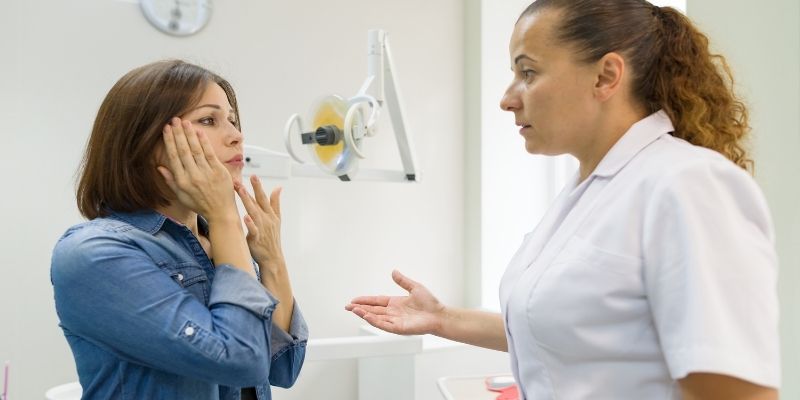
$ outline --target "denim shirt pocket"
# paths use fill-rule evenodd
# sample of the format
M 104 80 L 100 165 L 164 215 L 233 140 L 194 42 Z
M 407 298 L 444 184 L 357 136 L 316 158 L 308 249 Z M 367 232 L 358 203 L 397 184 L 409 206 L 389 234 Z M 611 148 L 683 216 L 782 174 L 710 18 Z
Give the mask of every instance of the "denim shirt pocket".
M 190 262 L 184 262 L 182 263 L 166 263 L 160 266 L 177 284 L 200 300 L 204 304 L 208 306 L 210 290 L 210 284 L 209 279 L 204 269 L 198 264 Z

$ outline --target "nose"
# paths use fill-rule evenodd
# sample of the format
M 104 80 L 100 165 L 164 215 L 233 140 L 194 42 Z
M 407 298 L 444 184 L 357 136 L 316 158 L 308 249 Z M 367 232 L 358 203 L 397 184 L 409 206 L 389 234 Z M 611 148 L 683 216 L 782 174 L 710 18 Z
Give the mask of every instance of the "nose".
M 243 135 L 241 131 L 233 124 L 228 124 L 228 131 L 226 137 L 229 146 L 235 146 L 243 144 Z
M 521 103 L 519 95 L 515 88 L 515 85 L 512 83 L 507 89 L 501 99 L 500 104 L 500 108 L 505 111 L 513 112 L 521 108 Z

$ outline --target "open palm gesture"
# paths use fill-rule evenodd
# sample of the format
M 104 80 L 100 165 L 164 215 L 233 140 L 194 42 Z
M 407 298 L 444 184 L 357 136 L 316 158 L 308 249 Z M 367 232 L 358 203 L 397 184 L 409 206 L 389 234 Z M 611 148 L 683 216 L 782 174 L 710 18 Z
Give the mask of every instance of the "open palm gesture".
M 408 292 L 409 296 L 363 296 L 355 298 L 344 308 L 362 318 L 371 325 L 388 332 L 405 335 L 434 333 L 440 330 L 445 308 L 430 292 L 427 288 L 403 275 L 396 270 L 392 272 L 392 278 L 397 284 Z

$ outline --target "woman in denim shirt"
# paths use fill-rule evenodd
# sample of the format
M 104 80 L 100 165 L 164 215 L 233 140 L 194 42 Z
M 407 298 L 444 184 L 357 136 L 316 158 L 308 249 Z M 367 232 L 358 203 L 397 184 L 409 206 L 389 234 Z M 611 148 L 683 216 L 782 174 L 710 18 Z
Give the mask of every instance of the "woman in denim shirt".
M 138 68 L 123 76 L 108 93 L 100 108 L 84 156 L 77 193 L 78 208 L 89 221 L 70 228 L 58 242 L 53 252 L 51 275 L 60 324 L 74 355 L 84 399 L 271 399 L 270 384 L 288 388 L 295 382 L 304 361 L 307 327 L 294 300 L 281 248 L 279 188 L 267 197 L 258 178 L 251 177 L 254 195 L 249 194 L 241 183 L 243 141 L 235 95 L 228 82 L 205 69 L 182 61 L 162 61 Z M 234 198 L 237 194 L 246 208 L 244 233 Z

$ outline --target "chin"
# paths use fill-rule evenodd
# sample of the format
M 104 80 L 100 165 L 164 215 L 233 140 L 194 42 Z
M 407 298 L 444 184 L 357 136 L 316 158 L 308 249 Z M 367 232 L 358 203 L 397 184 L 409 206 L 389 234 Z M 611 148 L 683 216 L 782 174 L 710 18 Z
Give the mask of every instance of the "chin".
M 235 181 L 241 182 L 243 174 L 242 175 L 242 170 L 241 168 L 231 167 L 225 166 L 228 171 L 233 181 L 237 182 Z
M 543 150 L 540 145 L 538 145 L 529 141 L 525 141 L 525 148 L 528 153 L 534 155 L 540 154 L 544 154 Z

